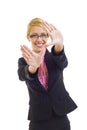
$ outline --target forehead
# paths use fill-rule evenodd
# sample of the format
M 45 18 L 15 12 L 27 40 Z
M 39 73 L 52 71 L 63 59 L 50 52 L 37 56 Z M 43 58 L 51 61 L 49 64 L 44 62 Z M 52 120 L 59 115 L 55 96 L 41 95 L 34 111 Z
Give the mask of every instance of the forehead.
M 37 34 L 42 33 L 46 33 L 46 32 L 42 27 L 38 26 L 33 26 L 31 29 L 30 33 L 39 33 Z

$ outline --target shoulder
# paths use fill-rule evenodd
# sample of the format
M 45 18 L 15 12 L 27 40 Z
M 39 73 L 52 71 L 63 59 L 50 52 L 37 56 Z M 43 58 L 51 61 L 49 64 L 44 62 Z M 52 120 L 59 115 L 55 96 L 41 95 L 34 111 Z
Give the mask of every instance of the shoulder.
M 23 57 L 20 57 L 18 60 L 18 64 L 27 64 Z

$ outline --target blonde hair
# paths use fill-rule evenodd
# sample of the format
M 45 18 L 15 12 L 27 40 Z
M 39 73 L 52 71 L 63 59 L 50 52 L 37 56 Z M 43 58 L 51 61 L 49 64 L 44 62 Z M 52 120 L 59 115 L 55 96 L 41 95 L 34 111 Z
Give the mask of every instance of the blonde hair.
M 43 20 L 40 18 L 36 18 L 32 19 L 29 23 L 27 27 L 27 39 L 29 35 L 32 27 L 35 26 L 40 26 L 42 24 Z

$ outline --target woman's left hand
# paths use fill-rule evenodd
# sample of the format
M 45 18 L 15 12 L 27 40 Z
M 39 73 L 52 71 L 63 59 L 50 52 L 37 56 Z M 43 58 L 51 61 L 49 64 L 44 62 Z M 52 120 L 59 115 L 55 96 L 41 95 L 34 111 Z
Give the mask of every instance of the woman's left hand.
M 46 22 L 44 22 L 42 26 L 43 26 L 43 27 L 46 31 L 50 37 L 51 38 L 51 42 L 46 44 L 46 48 L 47 47 L 51 45 L 56 45 L 62 47 L 63 45 L 63 37 L 60 31 L 51 24 L 50 24 Z

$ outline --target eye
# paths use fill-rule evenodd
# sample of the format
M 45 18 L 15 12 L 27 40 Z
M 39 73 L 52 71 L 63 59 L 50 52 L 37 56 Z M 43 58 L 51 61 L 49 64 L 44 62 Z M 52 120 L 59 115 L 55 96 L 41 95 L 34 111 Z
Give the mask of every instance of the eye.
M 43 33 L 42 32 L 41 37 L 47 38 L 48 36 L 48 34 Z
M 32 34 L 31 33 L 30 38 L 37 38 L 39 36 L 36 34 Z

